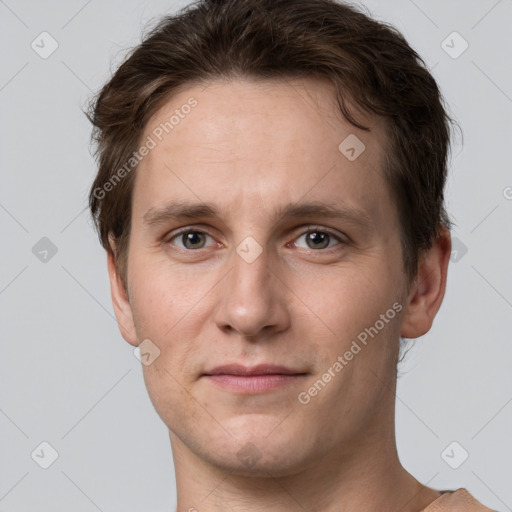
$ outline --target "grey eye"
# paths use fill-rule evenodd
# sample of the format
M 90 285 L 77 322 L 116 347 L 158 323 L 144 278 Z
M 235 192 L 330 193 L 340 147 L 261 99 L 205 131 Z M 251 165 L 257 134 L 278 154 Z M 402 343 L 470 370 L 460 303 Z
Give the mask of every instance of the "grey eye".
M 183 249 L 191 250 L 204 248 L 206 243 L 206 239 L 211 237 L 207 234 L 203 232 L 194 230 L 189 230 L 191 231 L 182 232 L 170 239 L 170 241 L 179 247 Z M 182 246 L 181 244 L 177 242 L 181 242 Z
M 324 231 L 318 230 L 311 230 L 301 235 L 297 240 L 305 237 L 306 246 L 302 246 L 302 248 L 311 249 L 324 249 L 336 244 L 336 241 L 340 242 L 337 237 L 330 233 Z M 332 241 L 335 244 L 331 244 Z M 301 247 L 300 245 L 297 246 Z

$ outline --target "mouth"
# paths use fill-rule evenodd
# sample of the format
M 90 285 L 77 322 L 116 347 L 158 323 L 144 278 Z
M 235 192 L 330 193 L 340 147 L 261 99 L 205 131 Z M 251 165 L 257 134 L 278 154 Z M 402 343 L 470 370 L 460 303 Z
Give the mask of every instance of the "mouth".
M 308 373 L 283 366 L 271 365 L 263 364 L 251 367 L 247 367 L 235 364 L 230 364 L 217 367 L 207 371 L 203 375 L 209 382 L 225 390 L 239 394 L 261 394 L 283 388 L 297 383 L 303 379 Z

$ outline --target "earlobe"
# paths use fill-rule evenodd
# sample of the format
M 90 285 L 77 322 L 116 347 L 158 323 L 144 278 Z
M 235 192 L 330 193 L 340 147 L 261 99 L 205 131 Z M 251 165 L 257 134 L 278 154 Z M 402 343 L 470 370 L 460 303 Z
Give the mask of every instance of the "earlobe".
M 120 331 L 124 339 L 133 346 L 138 346 L 138 341 L 130 302 L 123 283 L 116 266 L 114 253 L 107 251 L 107 263 L 110 282 L 112 303 Z M 115 246 L 111 240 L 111 246 L 115 254 Z
M 443 227 L 439 236 L 432 246 L 420 258 L 416 280 L 411 288 L 404 313 L 401 331 L 401 338 L 417 338 L 428 332 L 441 305 L 445 294 L 448 265 L 451 252 L 451 238 L 449 230 Z

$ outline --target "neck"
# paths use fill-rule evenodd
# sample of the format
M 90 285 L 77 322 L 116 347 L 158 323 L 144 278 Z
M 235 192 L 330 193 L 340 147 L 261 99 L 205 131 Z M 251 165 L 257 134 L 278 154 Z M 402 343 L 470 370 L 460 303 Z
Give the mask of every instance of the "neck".
M 397 453 L 393 428 L 388 437 L 383 440 L 382 431 L 366 432 L 350 443 L 350 449 L 335 450 L 307 464 L 296 473 L 277 477 L 270 474 L 266 476 L 240 476 L 235 469 L 230 471 L 217 467 L 198 457 L 171 432 L 170 436 L 176 473 L 178 512 L 219 512 L 228 510 L 250 512 L 283 512 L 313 510 L 320 512 L 346 512 L 356 510 L 396 510 L 402 512 L 419 512 L 440 496 L 440 492 L 422 485 L 400 465 Z

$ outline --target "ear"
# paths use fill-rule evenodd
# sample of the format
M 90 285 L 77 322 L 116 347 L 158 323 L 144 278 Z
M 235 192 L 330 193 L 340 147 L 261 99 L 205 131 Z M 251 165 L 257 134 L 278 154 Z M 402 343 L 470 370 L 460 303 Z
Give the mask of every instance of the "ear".
M 123 283 L 116 266 L 115 257 L 116 251 L 114 241 L 109 238 L 112 252 L 107 251 L 107 263 L 110 282 L 112 302 L 120 331 L 124 339 L 130 344 L 138 347 L 138 343 L 131 305 Z
M 448 264 L 451 253 L 451 238 L 449 230 L 443 226 L 440 235 L 430 248 L 419 259 L 417 276 L 411 288 L 404 313 L 401 331 L 401 336 L 405 338 L 418 338 L 429 331 L 433 323 L 434 318 L 440 307 L 444 297 L 446 286 Z

